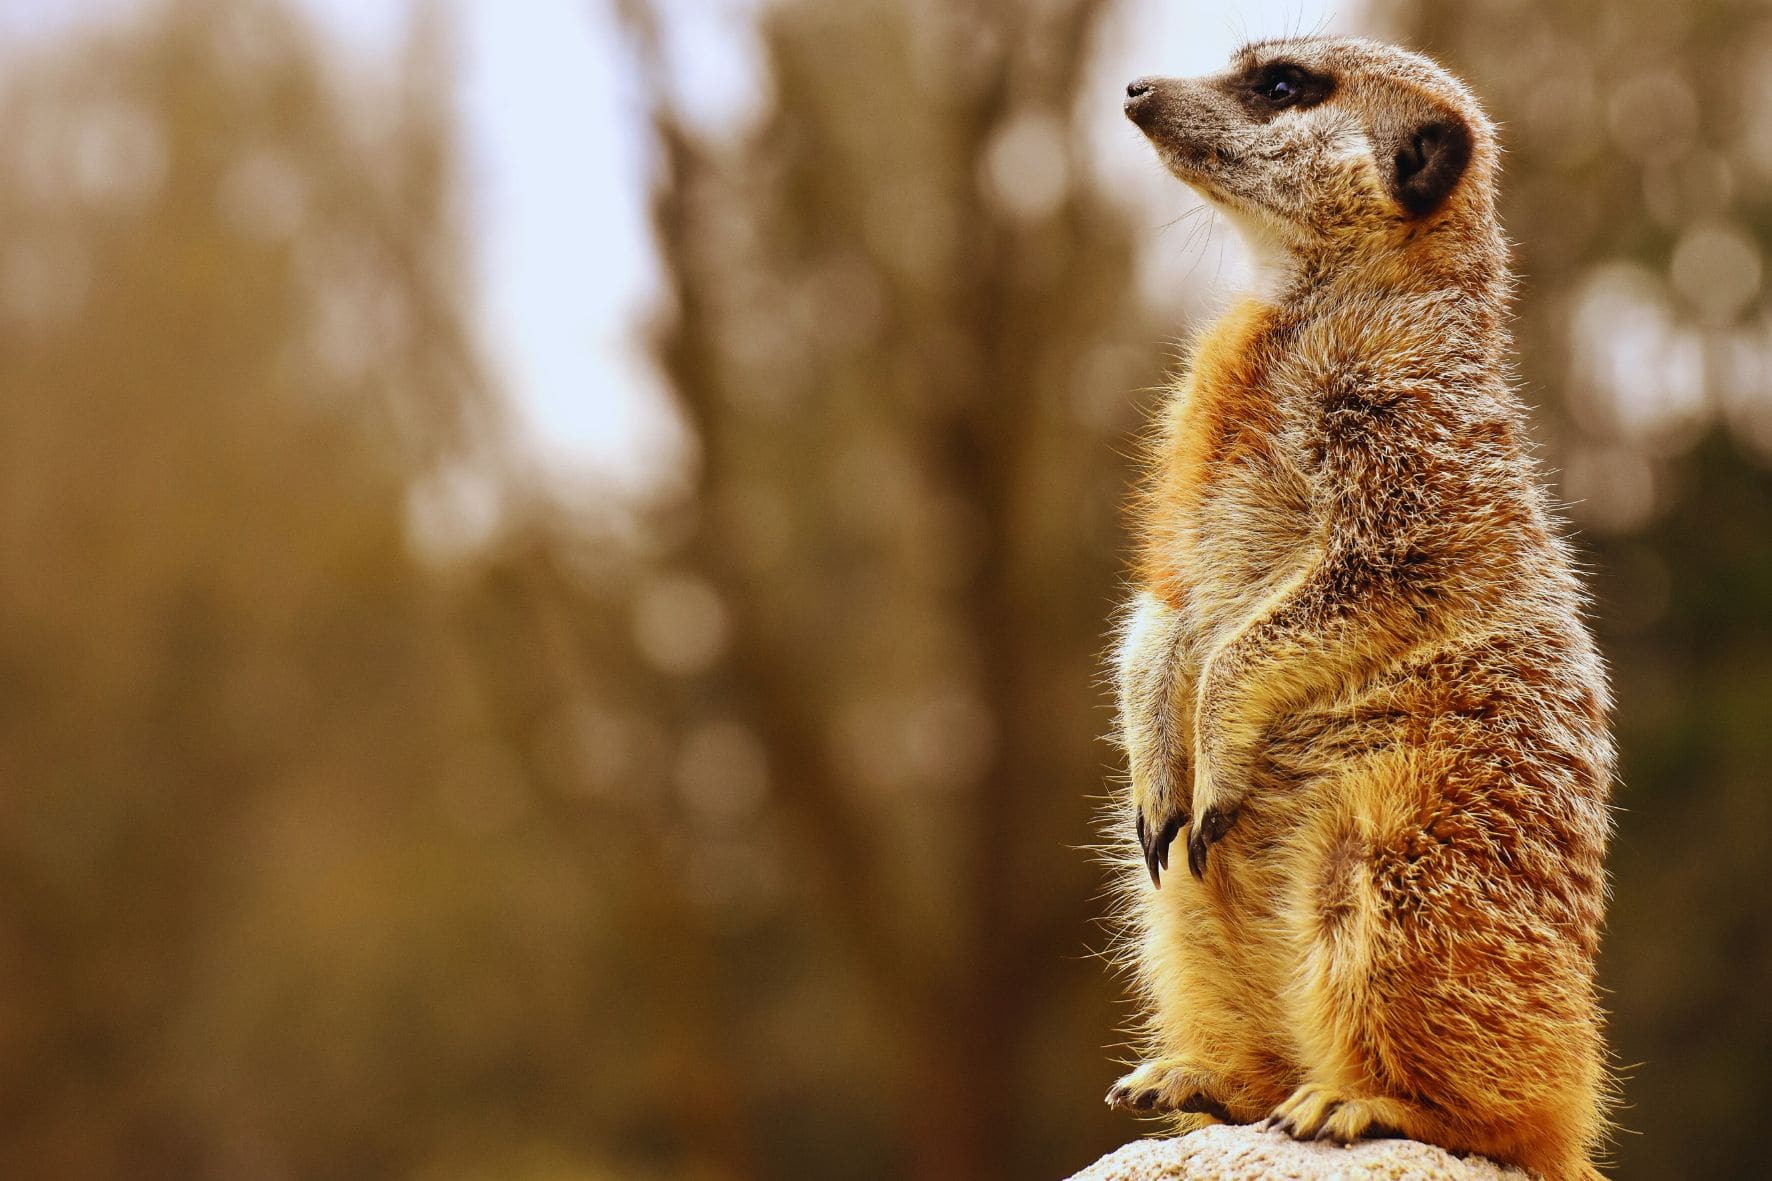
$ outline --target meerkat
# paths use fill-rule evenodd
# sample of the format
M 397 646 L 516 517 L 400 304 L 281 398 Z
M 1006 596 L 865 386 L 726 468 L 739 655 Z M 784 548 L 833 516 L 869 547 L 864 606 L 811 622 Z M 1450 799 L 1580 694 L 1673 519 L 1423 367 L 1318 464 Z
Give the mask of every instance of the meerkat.
M 1201 194 L 1247 239 L 1257 272 L 1252 288 L 1201 336 L 1160 417 L 1140 502 L 1133 593 L 1118 634 L 1116 676 L 1130 787 L 1116 809 L 1128 898 L 1128 955 L 1145 1014 L 1144 1060 L 1110 1090 L 1111 1105 L 1173 1113 L 1178 1131 L 1213 1121 L 1262 1122 L 1303 1140 L 1401 1135 L 1527 1167 L 1554 1181 L 1592 1177 L 1612 1091 L 1594 975 L 1605 897 L 1612 751 L 1606 672 L 1584 621 L 1586 599 L 1526 435 L 1525 411 L 1510 382 L 1508 249 L 1495 210 L 1499 150 L 1494 129 L 1468 88 L 1426 57 L 1367 40 L 1315 37 L 1250 44 L 1214 77 L 1141 79 L 1128 86 L 1124 109 L 1174 175 Z M 1191 874 L 1163 877 L 1178 842 Z

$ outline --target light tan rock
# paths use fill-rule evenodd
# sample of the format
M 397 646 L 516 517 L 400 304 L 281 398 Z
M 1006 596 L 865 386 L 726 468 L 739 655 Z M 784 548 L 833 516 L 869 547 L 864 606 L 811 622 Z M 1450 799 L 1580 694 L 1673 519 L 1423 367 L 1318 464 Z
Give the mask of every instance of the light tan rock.
M 1531 1181 L 1534 1175 L 1475 1156 L 1460 1158 L 1440 1148 L 1410 1140 L 1370 1140 L 1347 1147 L 1294 1141 L 1280 1132 L 1263 1132 L 1247 1126 L 1213 1125 L 1180 1138 L 1140 1140 L 1124 1146 L 1073 1177 L 1070 1181 Z

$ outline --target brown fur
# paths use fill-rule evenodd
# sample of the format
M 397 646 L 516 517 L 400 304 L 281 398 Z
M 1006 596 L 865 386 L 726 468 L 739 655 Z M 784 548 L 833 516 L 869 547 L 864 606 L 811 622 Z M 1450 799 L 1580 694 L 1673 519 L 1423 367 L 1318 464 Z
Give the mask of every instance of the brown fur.
M 1109 1101 L 1197 1122 L 1271 1120 L 1293 1135 L 1345 1141 L 1385 1130 L 1522 1165 L 1556 1180 L 1591 1177 L 1611 1092 L 1593 974 L 1605 894 L 1612 754 L 1605 673 L 1582 619 L 1584 600 L 1526 442 L 1523 409 L 1507 381 L 1507 251 L 1493 211 L 1498 152 L 1492 127 L 1464 87 L 1424 58 L 1372 42 L 1313 38 L 1250 46 L 1217 78 L 1135 83 L 1127 107 L 1174 172 L 1229 214 L 1267 261 L 1265 282 L 1202 336 L 1163 414 L 1139 511 L 1140 543 L 1118 654 L 1121 724 L 1132 786 L 1115 828 L 1144 846 L 1125 857 L 1129 961 L 1146 1004 L 1146 1060 L 1115 1086 Z M 1296 66 L 1324 98 L 1301 110 L 1261 106 L 1281 65 Z M 1170 837 L 1187 849 L 1194 877 L 1167 869 Z

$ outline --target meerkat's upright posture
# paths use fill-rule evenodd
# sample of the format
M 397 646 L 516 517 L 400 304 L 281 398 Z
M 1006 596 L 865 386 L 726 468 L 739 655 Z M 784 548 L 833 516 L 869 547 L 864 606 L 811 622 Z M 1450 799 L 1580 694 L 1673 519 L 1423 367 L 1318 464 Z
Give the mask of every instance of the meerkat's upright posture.
M 1527 1166 L 1554 1180 L 1591 1177 L 1610 1087 L 1593 974 L 1604 903 L 1612 753 L 1605 672 L 1583 621 L 1584 598 L 1537 473 L 1509 373 L 1507 248 L 1494 211 L 1498 151 L 1492 127 L 1467 88 L 1424 57 L 1368 41 L 1309 37 L 1251 45 L 1216 77 L 1138 80 L 1124 106 L 1175 175 L 1207 197 L 1249 240 L 1259 271 L 1255 289 L 1202 336 L 1163 416 L 1142 507 L 1141 548 L 1118 654 L 1121 727 L 1130 767 L 1131 957 L 1148 1011 L 1147 1058 L 1109 1092 L 1116 1105 L 1180 1113 L 1180 1123 L 1268 1120 L 1294 1137 L 1343 1140 L 1391 1132 Z M 1172 841 L 1184 844 L 1190 875 L 1166 876 Z

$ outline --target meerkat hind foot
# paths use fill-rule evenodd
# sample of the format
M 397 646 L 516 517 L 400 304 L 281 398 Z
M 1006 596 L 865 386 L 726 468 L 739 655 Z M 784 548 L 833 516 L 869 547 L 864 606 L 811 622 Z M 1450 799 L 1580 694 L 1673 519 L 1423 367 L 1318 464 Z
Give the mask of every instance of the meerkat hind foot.
M 1221 1102 L 1212 1095 L 1217 1080 L 1209 1073 L 1181 1059 L 1158 1059 L 1142 1064 L 1116 1082 L 1107 1094 L 1106 1101 L 1110 1106 L 1138 1112 L 1185 1112 L 1203 1114 L 1229 1122 L 1229 1115 Z
M 1343 1145 L 1362 1139 L 1392 1138 L 1400 1135 L 1401 1104 L 1394 1100 L 1352 1097 L 1331 1088 L 1307 1085 L 1297 1089 L 1261 1126 L 1277 1129 L 1297 1140 L 1331 1141 Z

